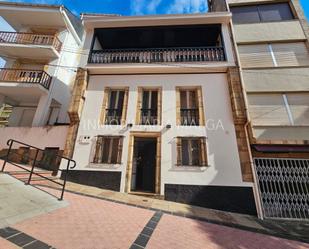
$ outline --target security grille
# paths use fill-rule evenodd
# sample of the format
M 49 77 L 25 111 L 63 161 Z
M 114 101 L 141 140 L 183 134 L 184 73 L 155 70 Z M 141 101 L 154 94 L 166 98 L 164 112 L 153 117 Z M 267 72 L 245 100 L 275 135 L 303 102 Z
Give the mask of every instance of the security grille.
M 309 219 L 309 160 L 300 159 L 266 158 L 255 158 L 254 161 L 256 170 L 260 193 L 264 216 L 270 218 L 308 219 Z

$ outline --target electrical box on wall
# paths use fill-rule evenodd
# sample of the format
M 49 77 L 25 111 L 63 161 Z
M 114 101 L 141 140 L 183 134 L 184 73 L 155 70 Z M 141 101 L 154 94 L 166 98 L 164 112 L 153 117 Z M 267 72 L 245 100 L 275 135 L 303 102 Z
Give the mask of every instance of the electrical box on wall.
M 79 139 L 79 143 L 82 144 L 89 144 L 90 142 L 91 137 L 87 135 L 81 135 Z

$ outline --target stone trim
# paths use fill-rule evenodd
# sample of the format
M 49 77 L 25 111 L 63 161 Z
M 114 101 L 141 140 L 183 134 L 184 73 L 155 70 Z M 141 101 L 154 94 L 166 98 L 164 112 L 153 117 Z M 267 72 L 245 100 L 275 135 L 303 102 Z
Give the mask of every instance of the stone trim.
M 126 173 L 125 188 L 125 192 L 130 193 L 131 191 L 131 187 L 130 189 L 131 184 L 132 170 L 133 162 L 134 142 L 134 137 L 142 137 L 155 138 L 157 139 L 156 154 L 156 166 L 155 187 L 155 194 L 160 194 L 161 182 L 161 133 L 159 132 L 131 132 L 130 135 L 129 139 L 128 152 L 128 157 Z

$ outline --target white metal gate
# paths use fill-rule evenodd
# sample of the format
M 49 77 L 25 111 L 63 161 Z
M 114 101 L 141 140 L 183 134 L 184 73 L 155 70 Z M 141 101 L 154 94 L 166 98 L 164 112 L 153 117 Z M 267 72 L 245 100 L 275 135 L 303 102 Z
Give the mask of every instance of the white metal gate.
M 264 217 L 273 218 L 305 219 L 309 219 L 309 160 L 299 159 L 269 158 L 254 158 L 254 162 L 257 176 Z

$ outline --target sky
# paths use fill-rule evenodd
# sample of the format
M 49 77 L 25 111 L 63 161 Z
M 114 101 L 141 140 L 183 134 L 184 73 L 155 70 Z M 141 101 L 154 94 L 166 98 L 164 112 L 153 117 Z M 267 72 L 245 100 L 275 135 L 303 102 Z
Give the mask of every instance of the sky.
M 82 12 L 114 14 L 129 15 L 136 15 L 159 14 L 171 14 L 190 13 L 207 12 L 207 0 L 7 0 L 5 1 L 18 2 L 36 3 L 55 4 L 62 4 L 69 8 L 73 13 L 77 15 Z M 309 0 L 300 0 L 304 9 L 306 13 L 307 17 L 309 17 Z

